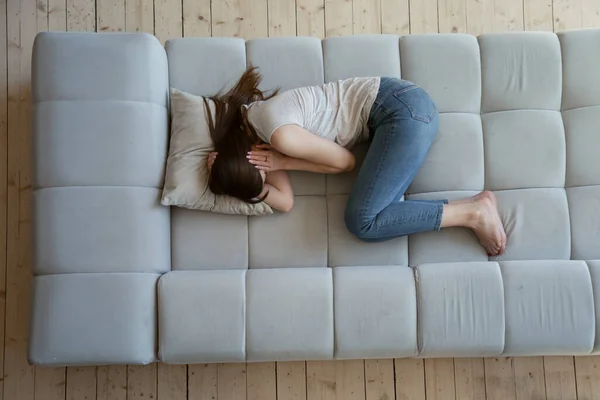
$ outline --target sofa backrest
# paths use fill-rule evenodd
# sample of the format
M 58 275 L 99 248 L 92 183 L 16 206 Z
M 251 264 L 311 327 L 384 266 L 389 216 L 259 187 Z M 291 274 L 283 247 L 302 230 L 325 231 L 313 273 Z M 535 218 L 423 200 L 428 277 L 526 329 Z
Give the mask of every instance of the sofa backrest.
M 600 259 L 600 212 L 599 160 L 596 155 L 600 147 L 600 53 L 594 50 L 600 41 L 600 31 L 584 30 L 558 34 L 533 32 L 483 35 L 478 38 L 460 34 L 412 35 L 408 36 L 382 35 L 329 38 L 322 41 L 315 38 L 272 38 L 247 41 L 235 38 L 186 38 L 167 41 L 170 86 L 198 95 L 211 95 L 236 80 L 249 64 L 259 67 L 264 77 L 262 89 L 288 89 L 356 76 L 394 76 L 415 82 L 429 92 L 440 110 L 440 132 L 427 158 L 406 196 L 415 199 L 461 198 L 488 189 L 496 192 L 508 235 L 507 253 L 497 260 L 562 259 Z M 290 174 L 297 199 L 292 212 L 265 217 L 229 216 L 172 208 L 172 269 L 226 269 L 376 265 L 416 265 L 434 262 L 483 261 L 489 258 L 472 233 L 462 229 L 448 229 L 438 233 L 425 233 L 375 244 L 362 243 L 347 232 L 343 220 L 343 212 L 356 172 L 342 175 Z M 354 149 L 359 159 L 367 150 L 366 144 Z

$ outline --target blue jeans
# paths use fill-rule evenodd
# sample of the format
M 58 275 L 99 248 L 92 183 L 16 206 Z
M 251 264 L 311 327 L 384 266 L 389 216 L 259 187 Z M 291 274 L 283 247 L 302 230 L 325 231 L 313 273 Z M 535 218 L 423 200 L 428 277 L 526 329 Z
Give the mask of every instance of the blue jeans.
M 376 242 L 424 231 L 439 230 L 443 212 L 443 205 L 448 201 L 403 201 L 402 197 L 417 173 L 437 135 L 438 127 L 438 113 L 434 103 L 426 92 L 412 83 L 395 78 L 381 78 L 381 84 L 370 114 L 368 125 L 371 135 L 370 147 L 353 188 L 345 212 L 345 222 L 349 231 L 362 240 Z

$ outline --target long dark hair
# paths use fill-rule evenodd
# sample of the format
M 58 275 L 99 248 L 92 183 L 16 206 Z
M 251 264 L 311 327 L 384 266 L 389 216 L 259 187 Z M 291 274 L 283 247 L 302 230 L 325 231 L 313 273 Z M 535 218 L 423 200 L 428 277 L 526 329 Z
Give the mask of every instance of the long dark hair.
M 243 74 L 235 85 L 225 93 L 220 92 L 209 99 L 214 102 L 215 110 L 213 119 L 208 100 L 204 99 L 205 110 L 208 116 L 209 129 L 217 154 L 209 179 L 209 188 L 214 194 L 228 195 L 253 204 L 263 201 L 265 196 L 258 198 L 263 190 L 263 181 L 258 169 L 247 161 L 247 154 L 253 146 L 262 143 L 254 129 L 247 120 L 247 111 L 244 105 L 260 100 L 267 100 L 277 94 L 277 90 L 267 97 L 258 87 L 262 79 L 262 77 L 255 67 L 250 66 Z

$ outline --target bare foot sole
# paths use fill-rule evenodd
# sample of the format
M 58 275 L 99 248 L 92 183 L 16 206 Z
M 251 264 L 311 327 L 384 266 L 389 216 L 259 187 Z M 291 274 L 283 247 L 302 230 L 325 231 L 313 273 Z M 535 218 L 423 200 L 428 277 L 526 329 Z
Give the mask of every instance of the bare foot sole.
M 506 245 L 506 234 L 498 211 L 496 197 L 491 191 L 485 191 L 465 201 L 466 202 L 472 202 L 476 209 L 475 213 L 476 217 L 471 228 L 477 236 L 480 243 L 491 257 L 504 254 Z

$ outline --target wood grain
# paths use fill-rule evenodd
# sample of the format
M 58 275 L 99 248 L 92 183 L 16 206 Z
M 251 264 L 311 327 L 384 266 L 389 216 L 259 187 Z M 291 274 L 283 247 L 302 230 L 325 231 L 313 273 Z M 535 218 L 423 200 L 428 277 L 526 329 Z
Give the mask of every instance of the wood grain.
M 140 366 L 128 366 L 127 373 L 127 400 L 153 400 L 157 398 L 157 364 L 153 363 L 148 365 Z
M 410 33 L 437 33 L 439 28 L 438 25 L 438 9 L 437 0 L 410 0 Z
M 240 363 L 233 363 L 231 364 L 218 364 L 217 369 L 217 394 L 218 400 L 246 400 L 246 364 Z
M 324 38 L 325 36 L 325 0 L 296 0 L 297 7 L 296 16 L 297 36 L 310 36 Z
M 66 0 L 67 10 L 67 31 L 83 31 L 92 32 L 96 30 L 96 4 L 94 0 Z
M 267 11 L 267 0 L 221 0 L 223 1 L 212 2 L 212 36 L 225 36 L 242 37 L 246 39 L 250 39 L 268 36 Z
M 247 400 L 277 400 L 276 383 L 276 366 L 274 362 L 266 362 L 264 363 L 251 363 L 247 364 Z
M 97 367 L 90 367 L 67 367 L 66 400 L 91 400 L 97 398 L 97 379 L 96 381 Z
M 182 0 L 154 0 L 154 7 L 155 12 L 154 21 L 154 32 L 156 37 L 164 44 L 168 39 L 179 38 L 183 36 L 183 17 Z
M 4 343 L 3 400 L 34 400 L 34 368 L 27 363 L 27 347 L 30 301 L 31 259 L 30 255 L 31 243 L 31 144 L 31 92 L 30 88 L 31 56 L 34 37 L 37 33 L 36 8 L 36 0 L 8 0 L 6 7 L 6 43 L 7 91 L 6 144 L 7 154 L 6 201 L 7 207 L 6 230 L 6 289 Z
M 116 365 L 114 366 L 99 366 L 97 372 L 97 400 L 127 400 L 127 366 Z
M 393 359 L 386 359 L 384 360 L 365 360 L 365 394 L 366 400 L 391 400 L 395 399 L 394 374 L 394 368 Z
M 125 21 L 126 17 L 125 0 L 96 0 L 97 26 L 97 30 L 100 32 L 106 32 L 111 31 L 118 32 L 125 31 Z
M 381 7 L 382 33 L 387 34 L 408 34 L 410 31 L 410 23 L 409 0 L 381 0 Z
M 571 356 L 551 356 L 549 357 L 544 357 L 544 366 L 546 393 L 549 400 L 564 400 L 573 399 L 577 397 L 574 367 L 574 358 Z
M 306 361 L 307 391 L 307 400 L 337 400 L 336 389 L 336 361 Z
M 467 33 L 474 35 L 478 35 L 485 33 L 492 32 L 494 28 L 494 0 L 466 0 L 467 26 Z
M 486 391 L 488 400 L 503 400 L 516 399 L 515 382 L 513 367 L 513 358 L 487 358 L 484 360 L 485 370 Z
M 456 398 L 462 400 L 481 400 L 486 398 L 485 379 L 485 373 L 483 359 L 479 358 L 454 358 L 454 371 Z
M 465 0 L 438 0 L 438 24 L 440 33 L 463 33 L 467 32 L 467 24 L 466 5 Z
M 365 400 L 365 364 L 363 360 L 345 360 L 336 362 L 336 394 L 338 399 L 355 400 Z
M 146 32 L 152 34 L 154 33 L 154 5 L 152 0 L 126 0 L 126 32 Z
M 354 0 L 353 5 L 353 34 L 380 34 L 382 31 L 381 8 L 381 0 Z
M 268 33 L 269 37 L 290 36 L 296 36 L 296 0 L 268 0 Z
M 278 362 L 276 367 L 277 369 L 277 400 L 294 400 L 305 399 L 307 398 L 306 387 L 306 362 Z
M 445 358 L 441 359 L 425 359 L 425 371 L 426 393 L 428 400 L 439 399 L 446 399 L 451 400 L 455 399 L 455 392 L 454 361 L 450 358 Z
M 67 27 L 67 23 L 66 0 L 48 0 L 48 29 L 51 31 L 66 31 Z
M 573 29 L 577 29 L 583 27 L 581 0 L 553 0 L 554 30 L 556 32 Z
M 580 356 L 578 357 L 574 357 L 575 363 L 576 385 L 578 400 L 600 400 L 600 356 Z
M 396 400 L 426 400 L 425 385 L 425 378 L 424 361 L 421 359 L 394 359 L 395 369 L 395 380 Z
M 186 37 L 211 36 L 211 0 L 183 0 L 182 4 L 183 6 L 183 36 Z
M 4 387 L 5 341 L 6 295 L 7 289 L 6 285 L 7 265 L 7 213 L 8 209 L 7 198 L 8 154 L 8 74 L 7 29 L 0 29 L 0 341 L 0 378 L 0 400 L 3 400 Z M 0 0 L 0 26 L 7 27 L 7 0 Z
M 524 0 L 524 30 L 541 31 L 553 31 L 553 19 L 552 0 Z
M 517 399 L 522 400 L 537 400 L 546 399 L 546 394 L 544 368 L 543 357 L 518 357 L 513 360 L 514 366 L 515 386 Z
M 325 0 L 325 25 L 326 37 L 349 35 L 352 34 L 353 12 L 353 7 L 352 0 Z
M 65 400 L 66 394 L 66 368 L 62 367 L 58 368 L 37 367 L 35 370 L 35 400 Z M 104 398 L 102 400 L 109 400 Z
M 174 400 L 186 400 L 187 396 L 187 365 L 172 365 L 161 363 L 159 363 L 157 372 L 158 374 L 158 382 L 157 391 L 159 400 L 163 399 Z
M 197 364 L 188 366 L 188 399 L 212 400 L 217 399 L 217 364 Z

